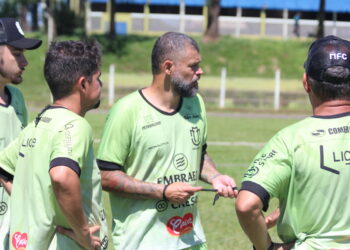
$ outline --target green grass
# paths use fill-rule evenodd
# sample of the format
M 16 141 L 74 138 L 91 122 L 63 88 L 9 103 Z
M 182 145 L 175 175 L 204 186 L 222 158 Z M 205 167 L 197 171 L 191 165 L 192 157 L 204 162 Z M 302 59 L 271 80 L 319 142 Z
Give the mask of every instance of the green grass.
M 234 210 L 234 200 L 220 198 L 214 207 L 212 204 L 214 194 L 202 192 L 199 198 L 199 207 L 202 224 L 204 228 L 208 245 L 210 250 L 235 249 L 251 249 L 251 244 L 241 229 Z M 222 141 L 235 142 L 239 141 L 264 143 L 276 133 L 280 129 L 297 121 L 296 119 L 261 118 L 223 117 L 208 116 L 209 129 L 208 138 L 208 142 Z M 210 155 L 216 163 L 219 170 L 223 173 L 234 177 L 238 186 L 245 170 L 259 149 L 259 146 L 252 147 L 244 146 L 214 146 L 212 145 L 207 148 Z M 92 126 L 95 138 L 100 138 L 106 113 L 102 112 L 98 113 L 94 112 L 89 112 L 86 117 Z M 106 204 L 108 218 L 110 218 L 110 210 L 107 196 L 103 196 Z M 273 200 L 268 213 L 277 207 L 277 201 Z M 275 229 L 271 229 L 271 233 L 274 239 L 278 240 Z M 98 149 L 98 142 L 94 147 Z M 200 185 L 208 185 L 203 183 Z

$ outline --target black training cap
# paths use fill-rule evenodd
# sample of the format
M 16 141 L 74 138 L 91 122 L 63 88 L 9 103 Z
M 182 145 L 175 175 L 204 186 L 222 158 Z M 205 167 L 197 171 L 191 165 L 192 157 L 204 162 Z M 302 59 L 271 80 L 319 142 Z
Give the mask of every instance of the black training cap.
M 6 44 L 20 49 L 29 49 L 29 50 L 38 48 L 41 45 L 42 41 L 37 39 L 33 39 L 25 38 L 21 27 L 20 26 L 19 22 L 14 18 L 0 18 L 0 45 Z
M 308 57 L 304 65 L 305 70 L 307 75 L 318 81 L 323 81 L 324 79 L 323 75 L 326 70 L 331 67 L 336 66 L 341 66 L 350 69 L 350 42 L 335 36 L 328 36 L 315 41 L 312 43 L 309 49 Z

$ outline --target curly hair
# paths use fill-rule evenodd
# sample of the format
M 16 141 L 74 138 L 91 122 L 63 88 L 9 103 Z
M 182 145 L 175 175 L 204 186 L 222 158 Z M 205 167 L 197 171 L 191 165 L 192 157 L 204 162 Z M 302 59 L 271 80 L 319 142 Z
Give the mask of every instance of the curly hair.
M 60 99 L 67 96 L 72 92 L 74 84 L 80 77 L 84 76 L 91 82 L 93 74 L 99 70 L 101 63 L 101 48 L 97 41 L 92 40 L 90 41 L 70 41 L 52 42 L 46 55 L 44 67 L 44 75 L 53 96 L 54 100 Z

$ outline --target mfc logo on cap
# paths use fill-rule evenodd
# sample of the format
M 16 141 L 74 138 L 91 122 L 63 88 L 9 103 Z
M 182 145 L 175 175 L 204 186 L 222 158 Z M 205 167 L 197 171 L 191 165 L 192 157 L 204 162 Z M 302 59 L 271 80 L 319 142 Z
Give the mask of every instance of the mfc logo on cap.
M 347 54 L 343 53 L 331 53 L 330 52 L 329 57 L 330 60 L 335 59 L 340 59 L 347 60 Z

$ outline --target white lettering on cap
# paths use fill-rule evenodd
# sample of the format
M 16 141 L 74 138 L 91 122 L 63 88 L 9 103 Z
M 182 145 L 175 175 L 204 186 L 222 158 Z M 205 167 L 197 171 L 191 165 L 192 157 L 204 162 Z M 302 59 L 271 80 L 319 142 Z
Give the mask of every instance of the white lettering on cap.
M 18 21 L 16 21 L 15 24 L 18 30 L 18 32 L 24 36 L 24 33 Z
M 347 54 L 343 53 L 331 53 L 329 54 L 329 58 L 330 60 L 334 59 L 338 59 L 336 60 L 340 59 L 347 60 Z

